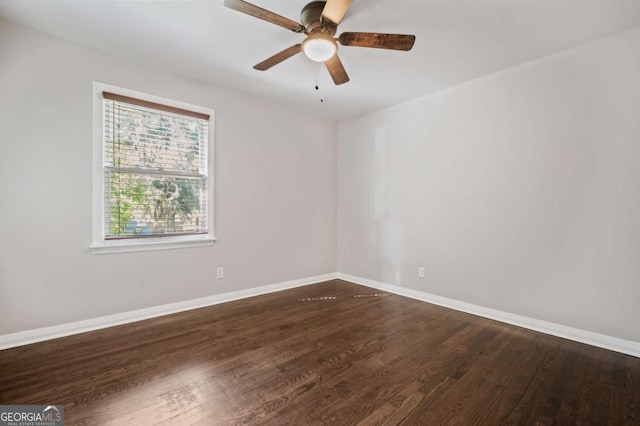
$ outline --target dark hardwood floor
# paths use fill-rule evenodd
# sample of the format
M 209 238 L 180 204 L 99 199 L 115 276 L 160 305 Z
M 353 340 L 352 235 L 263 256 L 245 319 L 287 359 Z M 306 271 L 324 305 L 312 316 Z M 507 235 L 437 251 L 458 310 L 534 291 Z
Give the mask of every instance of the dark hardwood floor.
M 0 351 L 0 404 L 65 404 L 66 425 L 191 425 L 262 424 L 285 425 L 395 425 L 494 424 L 569 425 L 640 425 L 640 359 L 534 332 L 364 287 L 337 280 L 22 347 Z

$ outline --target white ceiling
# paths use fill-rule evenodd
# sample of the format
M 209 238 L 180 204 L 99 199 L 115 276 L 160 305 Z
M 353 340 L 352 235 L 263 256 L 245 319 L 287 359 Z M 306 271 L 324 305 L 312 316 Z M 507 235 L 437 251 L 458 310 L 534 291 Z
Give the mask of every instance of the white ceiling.
M 302 55 L 298 55 L 265 72 L 254 71 L 252 66 L 281 50 L 301 41 L 303 36 L 224 7 L 222 0 L 187 1 L 1 0 L 0 18 L 34 28 L 42 32 L 167 69 L 199 80 L 233 88 L 332 119 L 341 120 L 427 94 L 635 27 L 640 25 L 640 0 L 355 0 L 337 32 L 360 31 L 414 34 L 418 37 L 412 52 L 403 52 L 347 47 L 338 50 L 351 79 L 350 83 L 335 87 L 325 69 L 321 74 L 321 86 L 319 94 L 314 88 L 320 67 Z M 249 0 L 254 4 L 299 22 L 299 12 L 308 0 Z

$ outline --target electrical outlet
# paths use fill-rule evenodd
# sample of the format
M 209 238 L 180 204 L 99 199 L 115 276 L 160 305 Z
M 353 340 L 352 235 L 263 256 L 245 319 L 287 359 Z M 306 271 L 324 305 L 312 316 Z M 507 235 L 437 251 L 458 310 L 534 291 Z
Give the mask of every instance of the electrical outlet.
M 425 268 L 423 267 L 419 267 L 418 270 L 418 277 L 421 278 L 425 278 Z
M 224 267 L 218 267 L 216 270 L 216 279 L 223 279 L 224 277 Z

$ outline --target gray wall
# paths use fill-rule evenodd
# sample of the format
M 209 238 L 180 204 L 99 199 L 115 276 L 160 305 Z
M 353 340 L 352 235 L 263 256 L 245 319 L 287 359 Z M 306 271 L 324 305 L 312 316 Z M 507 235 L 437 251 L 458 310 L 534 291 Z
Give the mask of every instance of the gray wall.
M 640 342 L 640 91 L 640 28 L 431 95 L 339 124 L 338 131 L 338 271 L 512 313 Z M 418 278 L 417 267 L 426 267 L 426 279 Z
M 335 123 L 318 119 L 265 101 L 170 74 L 94 50 L 68 43 L 0 20 L 0 335 L 10 333 L 317 275 L 336 271 L 336 182 Z M 91 239 L 91 168 L 92 130 L 91 85 L 93 80 L 215 109 L 215 204 L 216 246 L 151 252 L 96 255 L 89 254 Z M 225 280 L 215 280 L 215 267 L 225 266 Z

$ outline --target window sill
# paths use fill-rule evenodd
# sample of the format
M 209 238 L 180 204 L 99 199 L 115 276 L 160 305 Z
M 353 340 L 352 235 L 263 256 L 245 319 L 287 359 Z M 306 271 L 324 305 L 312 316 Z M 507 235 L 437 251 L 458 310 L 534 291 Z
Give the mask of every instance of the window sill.
M 125 240 L 111 241 L 103 243 L 93 244 L 90 247 L 91 254 L 105 254 L 163 250 L 199 247 L 215 245 L 216 237 L 191 238 L 187 239 L 181 238 L 170 238 L 170 237 L 144 241 L 138 240 Z

